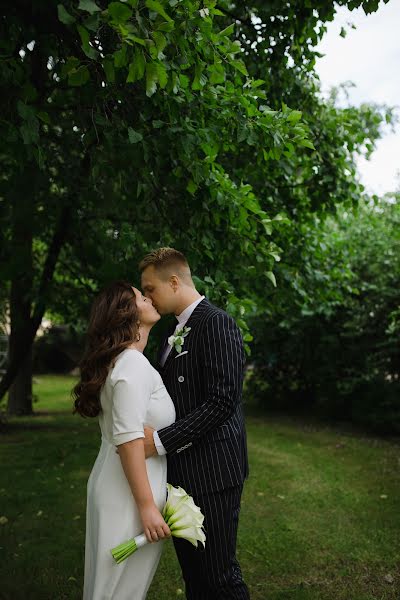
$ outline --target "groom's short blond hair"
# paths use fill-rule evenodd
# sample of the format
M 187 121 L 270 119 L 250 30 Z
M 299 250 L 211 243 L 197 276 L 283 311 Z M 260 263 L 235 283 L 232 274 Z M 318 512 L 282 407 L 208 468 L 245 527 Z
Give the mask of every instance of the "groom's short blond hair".
M 183 278 L 191 277 L 190 268 L 187 260 L 183 253 L 173 248 L 167 247 L 163 247 L 152 251 L 143 258 L 139 264 L 139 270 L 141 274 L 147 267 L 152 266 L 159 272 L 169 272 L 174 269 L 178 269 L 178 271 Z

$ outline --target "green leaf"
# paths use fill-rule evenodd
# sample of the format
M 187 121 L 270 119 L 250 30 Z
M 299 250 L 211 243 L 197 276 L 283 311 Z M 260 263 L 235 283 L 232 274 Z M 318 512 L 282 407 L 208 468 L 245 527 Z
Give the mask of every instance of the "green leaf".
M 146 0 L 145 5 L 147 6 L 146 7 L 162 16 L 167 22 L 171 22 L 173 21 L 170 16 L 166 13 L 161 3 L 155 0 Z
M 78 69 L 75 69 L 70 72 L 68 76 L 68 81 L 71 86 L 81 86 L 85 84 L 90 78 L 90 74 L 88 69 L 85 65 L 81 65 Z
M 231 65 L 242 74 L 246 76 L 248 76 L 248 72 L 246 67 L 243 61 L 241 60 L 235 60 L 230 62 Z
M 49 124 L 51 123 L 50 117 L 48 113 L 44 111 L 40 111 L 37 113 L 37 117 L 43 121 L 44 123 Z
M 88 12 L 92 14 L 95 12 L 101 11 L 101 7 L 100 9 L 93 0 L 80 0 L 78 7 L 78 9 Z
M 158 80 L 158 71 L 156 63 L 146 63 L 146 94 L 149 98 L 156 92 Z
M 305 139 L 303 139 L 298 142 L 298 144 L 301 146 L 309 148 L 315 150 L 315 148 L 311 140 Z
M 225 80 L 225 73 L 224 69 L 222 65 L 218 63 L 211 65 L 208 69 L 210 73 L 210 83 L 213 84 L 223 83 Z
M 143 39 L 138 37 L 131 33 L 129 33 L 126 37 L 127 40 L 129 40 L 133 41 L 138 44 L 144 47 L 146 47 L 146 41 Z
M 175 24 L 173 20 L 172 20 L 168 22 L 163 22 L 155 26 L 157 31 L 172 32 L 174 29 Z
M 256 214 L 260 214 L 261 209 L 258 203 L 255 199 L 251 198 L 245 198 L 245 199 L 243 204 L 245 208 L 252 212 Z
M 128 133 L 129 141 L 131 144 L 135 144 L 143 140 L 143 135 L 139 132 L 137 132 L 130 127 L 128 129 Z
M 281 214 L 279 213 L 273 217 L 274 222 L 275 221 L 279 221 L 283 222 L 290 223 L 290 221 L 285 214 Z
M 279 262 L 281 259 L 281 258 L 277 253 L 270 251 L 269 253 L 275 260 L 275 261 Z
M 36 113 L 33 107 L 26 104 L 19 100 L 18 99 L 17 105 L 17 109 L 19 114 L 24 120 L 28 120 L 36 117 Z
M 266 277 L 271 281 L 275 288 L 276 286 L 276 279 L 274 273 L 270 271 L 266 271 L 268 272 L 265 272 Z
M 114 65 L 113 61 L 109 58 L 106 58 L 103 62 L 103 68 L 105 72 L 107 80 L 112 84 L 115 80 L 115 74 Z
M 189 85 L 189 77 L 181 73 L 180 75 L 179 73 L 179 84 L 182 89 L 187 89 Z
M 264 105 L 260 105 L 259 110 L 264 114 L 262 115 L 270 116 L 274 116 L 279 113 L 278 112 L 278 111 L 273 110 L 268 107 L 269 106 Z
M 132 11 L 129 7 L 124 4 L 120 2 L 111 2 L 108 6 L 108 11 L 113 20 L 119 23 L 123 23 L 127 21 L 132 15 Z
M 272 233 L 272 227 L 270 223 L 270 219 L 262 219 L 261 221 L 264 227 L 265 231 L 267 235 L 271 235 Z
M 206 158 L 211 160 L 209 162 L 213 162 L 217 156 L 219 151 L 219 146 L 216 140 L 214 140 L 213 143 L 203 143 L 201 144 L 201 148 L 205 154 Z
M 158 54 L 159 54 L 156 46 L 154 40 L 150 39 L 147 40 L 147 45 L 150 55 L 153 60 L 157 60 L 158 58 Z
M 194 195 L 194 194 L 198 188 L 198 186 L 191 178 L 188 183 L 186 188 L 187 190 L 190 194 Z
M 79 59 L 75 57 L 71 56 L 72 57 L 68 57 L 66 63 L 62 65 L 61 74 L 64 78 L 72 71 L 77 69 L 80 63 Z
M 195 67 L 195 74 L 194 79 L 192 83 L 192 89 L 194 90 L 198 90 L 202 89 L 207 82 L 207 78 L 206 77 L 203 73 L 204 67 L 204 63 L 197 63 Z
M 157 71 L 159 84 L 161 89 L 163 89 L 166 87 L 168 80 L 168 75 L 165 67 L 163 63 L 158 63 L 156 65 L 157 67 Z
M 127 50 L 127 46 L 123 45 L 121 49 L 117 50 L 114 54 L 114 64 L 116 68 L 120 68 L 126 65 L 127 63 L 127 55 L 126 57 Z
M 89 33 L 83 26 L 79 25 L 78 24 L 77 28 L 81 38 L 83 51 L 89 58 L 96 59 L 98 55 L 98 52 L 89 44 L 90 38 Z
M 145 67 L 146 65 L 142 50 L 136 49 L 133 60 L 129 66 L 129 71 L 128 76 L 126 80 L 129 84 L 139 80 L 143 78 L 145 71 Z
M 74 17 L 68 13 L 62 4 L 58 4 L 57 8 L 59 21 L 66 25 L 69 25 L 74 23 L 75 21 L 75 17 Z
M 84 20 L 83 24 L 85 28 L 90 30 L 91 31 L 97 31 L 99 27 L 100 21 L 100 16 L 99 12 L 89 16 Z
M 156 31 L 152 33 L 152 36 L 155 42 L 158 53 L 158 56 L 162 53 L 167 44 L 167 41 L 163 33 Z
M 289 115 L 287 118 L 289 122 L 294 123 L 300 120 L 302 116 L 302 112 L 300 111 L 293 110 Z
M 235 27 L 235 23 L 233 23 L 227 27 L 221 31 L 220 31 L 218 35 L 221 36 L 228 36 L 234 33 Z
M 39 142 L 39 121 L 35 118 L 23 122 L 19 129 L 23 139 L 25 145 L 35 144 Z

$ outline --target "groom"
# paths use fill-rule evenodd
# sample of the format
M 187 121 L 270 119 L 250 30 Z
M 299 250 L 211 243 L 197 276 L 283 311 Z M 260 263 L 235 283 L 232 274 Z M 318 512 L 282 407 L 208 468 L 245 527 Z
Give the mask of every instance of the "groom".
M 145 427 L 145 444 L 146 456 L 166 453 L 168 462 L 168 482 L 175 486 L 181 486 L 190 494 L 205 516 L 204 529 L 207 537 L 205 546 L 197 549 L 185 540 L 172 538 L 186 586 L 186 597 L 191 600 L 249 599 L 248 589 L 243 580 L 236 554 L 236 543 L 241 494 L 248 471 L 246 435 L 241 399 L 244 366 L 245 360 L 241 333 L 233 318 L 210 302 L 196 290 L 186 258 L 181 252 L 171 248 L 160 248 L 145 256 L 139 266 L 143 293 L 150 298 L 160 315 L 174 313 L 177 318 L 160 348 L 157 367 L 176 408 L 176 422 L 157 431 Z M 168 337 L 185 327 L 190 328 L 180 349 L 167 343 Z

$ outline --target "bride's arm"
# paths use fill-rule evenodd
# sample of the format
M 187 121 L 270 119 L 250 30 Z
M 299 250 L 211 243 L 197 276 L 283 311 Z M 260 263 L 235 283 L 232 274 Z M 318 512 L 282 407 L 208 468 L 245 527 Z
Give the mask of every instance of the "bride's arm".
M 154 501 L 152 491 L 149 482 L 145 463 L 144 442 L 143 438 L 139 438 L 123 443 L 118 446 L 119 454 L 122 466 L 133 495 L 137 504 L 146 537 L 149 542 L 157 541 L 170 535 L 170 531 Z
M 112 426 L 113 442 L 117 447 L 123 469 L 133 495 L 138 507 L 147 541 L 156 541 L 171 533 L 155 503 L 148 478 L 145 460 L 144 445 L 144 425 L 148 405 L 154 386 L 154 378 L 152 369 L 146 358 L 134 350 L 126 354 L 118 361 L 111 375 L 112 393 Z

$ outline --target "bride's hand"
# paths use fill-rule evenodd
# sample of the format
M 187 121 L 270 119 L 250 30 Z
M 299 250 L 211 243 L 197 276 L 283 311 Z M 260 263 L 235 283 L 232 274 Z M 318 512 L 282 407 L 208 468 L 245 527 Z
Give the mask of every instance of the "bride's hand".
M 164 520 L 160 512 L 155 504 L 140 509 L 140 516 L 142 521 L 144 534 L 149 542 L 155 542 L 170 537 L 171 535 L 170 529 Z

